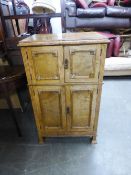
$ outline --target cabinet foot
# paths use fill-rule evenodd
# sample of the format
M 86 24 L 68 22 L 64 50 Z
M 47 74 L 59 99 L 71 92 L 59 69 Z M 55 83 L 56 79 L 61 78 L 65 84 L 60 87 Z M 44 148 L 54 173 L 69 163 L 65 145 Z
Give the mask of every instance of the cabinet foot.
M 39 141 L 38 139 L 39 144 L 43 144 L 44 142 L 44 138 L 43 137 L 39 137 Z
M 96 136 L 93 136 L 91 140 L 91 144 L 97 144 Z

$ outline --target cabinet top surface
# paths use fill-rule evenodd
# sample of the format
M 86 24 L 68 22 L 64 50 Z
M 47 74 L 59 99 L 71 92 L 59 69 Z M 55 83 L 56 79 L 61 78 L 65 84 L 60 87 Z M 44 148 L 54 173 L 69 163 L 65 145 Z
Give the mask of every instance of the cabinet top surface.
M 109 43 L 109 41 L 107 37 L 97 32 L 83 32 L 79 33 L 68 33 L 50 34 L 36 34 L 29 37 L 20 41 L 18 45 L 19 46 L 33 46 L 56 45 L 65 45 L 82 44 L 86 44 L 90 43 L 94 44 L 101 43 Z

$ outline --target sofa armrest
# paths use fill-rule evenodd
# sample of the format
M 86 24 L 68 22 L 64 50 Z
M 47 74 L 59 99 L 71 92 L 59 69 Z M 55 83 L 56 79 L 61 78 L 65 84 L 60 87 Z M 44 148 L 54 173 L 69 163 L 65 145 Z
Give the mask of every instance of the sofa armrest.
M 66 3 L 66 7 L 68 14 L 68 16 L 73 17 L 75 17 L 77 14 L 77 10 L 76 3 L 72 1 L 67 1 Z

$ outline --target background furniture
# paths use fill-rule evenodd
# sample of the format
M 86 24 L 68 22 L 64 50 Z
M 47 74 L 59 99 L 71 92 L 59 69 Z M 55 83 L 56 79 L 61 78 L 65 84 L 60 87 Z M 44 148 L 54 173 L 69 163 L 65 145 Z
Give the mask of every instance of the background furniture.
M 107 36 L 110 40 L 110 44 L 108 44 L 107 55 L 108 59 L 105 60 L 105 76 L 120 76 L 131 75 L 131 66 L 130 61 L 128 57 L 128 53 L 131 49 L 131 42 L 130 38 L 131 28 L 131 5 L 129 2 L 125 4 L 125 1 L 115 1 L 111 0 L 107 1 L 105 0 L 104 3 L 98 3 L 96 2 L 89 6 L 81 8 L 76 3 L 76 1 L 72 0 L 63 0 L 65 3 L 65 25 L 64 23 L 65 32 L 72 32 L 91 31 L 95 31 L 100 32 Z M 121 54 L 122 51 L 125 54 Z M 114 59 L 118 57 L 118 59 Z
M 131 28 L 131 7 L 114 6 L 102 5 L 97 7 L 97 3 L 91 7 L 86 9 L 78 8 L 74 0 L 65 0 L 65 5 L 66 11 L 65 9 L 66 17 L 65 16 L 66 24 L 66 29 L 86 28 L 88 28 L 98 30 L 106 30 L 104 29 L 111 31 L 109 30 Z
M 107 76 L 126 76 L 131 75 L 131 58 L 123 57 L 111 57 L 108 59 L 106 59 L 105 66 L 105 71 L 104 75 Z
M 131 52 L 130 54 L 131 48 L 131 35 L 121 35 L 121 37 L 123 40 L 124 41 L 119 53 L 119 56 L 115 57 L 111 57 L 106 59 L 105 62 L 105 71 L 104 75 L 107 76 L 126 76 L 131 75 Z
M 25 73 L 23 67 L 19 66 L 15 67 L 5 66 L 0 66 L 0 97 L 4 98 L 5 99 L 6 99 L 8 105 L 10 110 L 10 113 L 16 126 L 17 131 L 19 136 L 22 136 L 18 123 L 15 116 L 15 112 L 13 108 L 12 102 L 10 98 L 10 95 L 18 90 L 19 90 L 24 87 L 26 82 Z
M 96 134 L 99 110 L 101 92 L 104 69 L 104 59 L 105 61 L 107 43 L 109 42 L 105 37 L 97 33 L 68 33 L 70 34 L 35 35 L 19 42 L 19 46 L 21 46 L 22 53 L 31 96 L 40 142 L 43 142 L 43 137 L 52 136 L 88 136 L 92 137 L 92 142 L 95 143 L 96 141 Z
M 9 58 L 8 61 L 10 65 L 15 66 L 19 65 L 23 65 L 23 63 L 21 53 L 19 47 L 17 47 L 18 41 L 25 38 L 32 34 L 42 32 L 43 27 L 42 29 L 41 25 L 45 25 L 43 24 L 45 20 L 45 18 L 49 25 L 50 20 L 48 19 L 55 17 L 60 17 L 64 14 L 58 13 L 53 13 L 47 14 L 49 13 L 43 14 L 31 14 L 30 11 L 29 7 L 23 2 L 18 0 L 19 1 L 11 0 L 10 2 L 10 4 L 8 0 L 1 0 L 0 3 L 0 40 L 2 40 L 5 52 L 6 52 L 6 58 Z M 16 101 L 18 101 L 17 95 L 13 95 L 17 98 L 13 98 L 15 104 L 15 102 L 18 103 L 14 106 L 19 107 L 19 102 Z M 28 22 L 31 21 L 32 21 L 32 23 Z M 47 28 L 49 26 L 48 24 Z M 48 31 L 51 32 L 51 30 Z
M 50 19 L 56 17 L 62 17 L 63 14 L 59 13 L 49 13 L 43 14 L 45 13 L 39 14 L 30 14 L 30 10 L 26 4 L 18 1 L 16 4 L 14 0 L 11 0 L 12 4 L 10 6 L 7 0 L 2 0 L 0 3 L 0 10 L 1 22 L 3 30 L 2 32 L 3 38 L 3 40 L 8 51 L 7 54 L 9 53 L 10 58 L 14 63 L 15 64 L 23 64 L 21 54 L 19 49 L 17 46 L 18 42 L 22 39 L 29 36 L 29 35 L 38 33 L 42 32 L 43 34 L 43 27 L 41 27 L 45 25 L 45 18 L 46 20 L 47 29 L 50 33 L 51 32 L 50 25 Z M 32 24 L 31 26 L 28 22 L 29 20 L 33 20 Z M 22 31 L 21 29 L 22 27 Z
M 17 131 L 19 136 L 21 136 L 21 132 L 19 126 L 15 117 L 15 111 L 14 111 L 10 96 L 15 92 L 18 92 L 17 94 L 18 94 L 20 101 L 21 102 L 20 96 L 18 91 L 21 89 L 25 88 L 26 84 L 26 80 L 24 68 L 23 66 L 13 66 L 13 67 L 9 65 L 1 65 L 0 68 L 0 97 L 6 99 L 6 101 L 10 110 L 10 112 L 16 126 Z M 6 59 L 6 52 L 2 51 L 2 40 L 1 43 L 1 51 L 0 58 Z M 21 108 L 23 106 L 22 103 L 21 104 Z M 7 60 L 8 62 L 8 59 Z
M 33 13 L 38 14 L 51 13 L 55 13 L 56 10 L 52 4 L 52 0 L 38 0 L 34 1 L 34 2 L 32 6 L 32 9 Z M 50 22 L 50 18 L 43 18 L 45 19 L 40 19 L 39 33 L 48 34 L 46 33 L 51 33 L 52 30 Z M 35 20 L 36 26 L 37 24 L 37 20 Z

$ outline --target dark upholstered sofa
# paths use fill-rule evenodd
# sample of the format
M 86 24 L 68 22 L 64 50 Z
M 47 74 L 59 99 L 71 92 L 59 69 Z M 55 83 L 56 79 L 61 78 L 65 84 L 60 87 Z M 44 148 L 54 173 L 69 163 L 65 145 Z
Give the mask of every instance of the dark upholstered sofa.
M 65 0 L 65 4 L 66 10 L 65 9 L 66 21 L 66 29 L 81 28 L 93 28 L 96 30 L 102 30 L 121 29 L 125 28 L 123 29 L 131 28 L 131 6 L 126 7 L 118 6 L 110 6 L 106 5 L 105 7 L 93 7 L 85 9 L 81 8 L 77 8 L 76 4 L 74 0 Z

